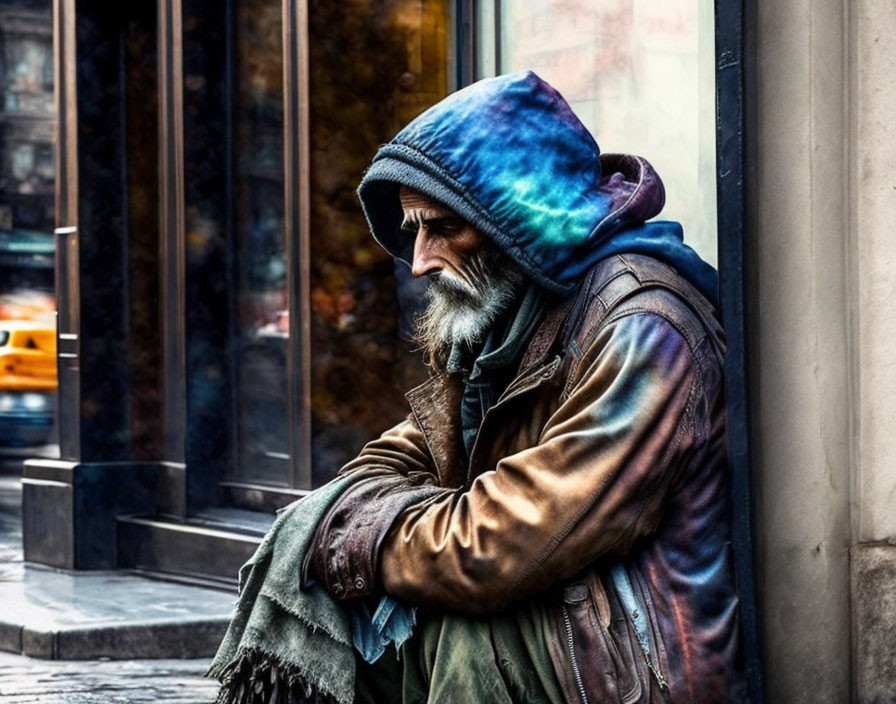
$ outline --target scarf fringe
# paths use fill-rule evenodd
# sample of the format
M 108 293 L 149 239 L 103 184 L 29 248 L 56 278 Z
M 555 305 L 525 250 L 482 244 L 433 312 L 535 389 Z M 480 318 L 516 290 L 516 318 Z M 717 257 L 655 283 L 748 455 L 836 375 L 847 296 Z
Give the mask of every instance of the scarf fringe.
M 299 673 L 295 667 L 278 661 L 275 657 L 255 649 L 241 651 L 232 661 L 222 668 L 209 671 L 208 675 L 217 679 L 222 683 L 214 704 L 339 704 L 337 699 L 313 686 Z

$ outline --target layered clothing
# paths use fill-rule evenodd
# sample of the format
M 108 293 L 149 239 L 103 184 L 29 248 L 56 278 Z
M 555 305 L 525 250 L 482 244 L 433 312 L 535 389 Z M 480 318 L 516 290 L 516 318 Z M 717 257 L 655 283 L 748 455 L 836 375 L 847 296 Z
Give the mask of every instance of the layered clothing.
M 375 598 L 384 593 L 432 613 L 481 621 L 521 610 L 541 615 L 531 621 L 552 667 L 538 668 L 543 697 L 571 702 L 722 702 L 742 699 L 737 606 L 729 531 L 728 476 L 721 358 L 725 342 L 714 311 L 714 271 L 684 244 L 679 224 L 652 220 L 665 202 L 662 182 L 644 158 L 601 154 L 594 140 L 554 89 L 529 72 L 475 83 L 428 110 L 379 151 L 358 190 L 375 238 L 397 258 L 407 257 L 410 244 L 400 233 L 399 187 L 411 187 L 444 204 L 497 244 L 543 294 L 544 303 L 512 359 L 502 361 L 500 382 L 461 370 L 439 371 L 408 395 L 409 417 L 366 446 L 341 474 L 372 479 L 352 483 L 319 524 L 314 550 L 315 575 L 339 599 Z M 431 672 L 445 652 L 423 647 L 421 670 Z M 420 492 L 421 482 L 432 490 L 409 505 L 405 492 Z M 464 403 L 472 397 L 480 399 L 475 423 Z M 515 661 L 497 652 L 491 653 L 499 668 Z M 482 382 L 489 394 L 470 394 Z M 506 691 L 506 701 L 527 701 Z M 432 693 L 429 701 L 453 701 Z
M 683 302 L 682 293 L 699 302 L 693 289 L 665 265 L 641 255 L 617 255 L 599 263 L 579 295 L 549 311 L 523 357 L 519 373 L 486 414 L 467 463 L 457 411 L 463 389 L 459 379 L 439 374 L 407 395 L 412 411 L 408 419 L 368 445 L 343 471 L 349 475 L 386 471 L 424 477 L 441 490 L 410 508 L 390 511 L 391 501 L 401 501 L 401 488 L 374 500 L 362 490 L 346 492 L 321 525 L 319 550 L 327 584 L 346 599 L 385 592 L 411 604 L 476 616 L 504 613 L 532 600 L 546 613 L 542 631 L 565 701 L 684 702 L 738 701 L 741 696 L 737 610 L 728 522 L 729 510 L 720 350 L 722 337 L 707 302 L 694 307 Z

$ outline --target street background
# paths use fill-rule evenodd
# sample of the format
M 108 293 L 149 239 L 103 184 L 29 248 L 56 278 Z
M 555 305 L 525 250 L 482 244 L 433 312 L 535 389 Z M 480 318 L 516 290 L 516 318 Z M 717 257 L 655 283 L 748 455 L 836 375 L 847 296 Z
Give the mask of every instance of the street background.
M 200 704 L 213 701 L 216 691 L 215 683 L 202 677 L 209 659 L 113 660 L 62 661 L 39 659 L 0 651 L 0 701 L 11 704 L 111 704 L 115 703 L 144 704 L 163 702 L 170 704 Z M 8 451 L 0 455 L 0 584 L 18 579 L 26 568 L 22 562 L 21 501 L 21 453 Z M 10 614 L 17 605 L 8 602 L 0 604 L 0 619 Z

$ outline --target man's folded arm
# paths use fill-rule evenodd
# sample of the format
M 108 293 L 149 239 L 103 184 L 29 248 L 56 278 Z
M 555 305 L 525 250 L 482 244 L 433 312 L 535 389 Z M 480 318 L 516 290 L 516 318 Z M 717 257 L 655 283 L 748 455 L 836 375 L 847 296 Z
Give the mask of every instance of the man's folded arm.
M 436 472 L 422 432 L 412 416 L 384 433 L 378 438 L 366 444 L 358 456 L 340 469 L 339 475 L 359 472 L 375 474 L 390 473 L 409 475 L 420 473 L 436 475 Z
M 306 568 L 311 567 L 314 575 L 303 574 L 303 582 L 310 577 L 323 581 L 330 592 L 340 598 L 365 596 L 378 590 L 378 557 L 383 538 L 398 515 L 408 508 L 445 491 L 437 486 L 436 474 L 423 435 L 413 418 L 410 417 L 365 446 L 359 455 L 340 470 L 339 475 L 353 474 L 355 480 L 334 503 L 318 526 Z
M 408 602 L 471 612 L 497 611 L 581 570 L 601 555 L 626 553 L 637 538 L 654 531 L 662 513 L 669 485 L 694 439 L 689 410 L 699 389 L 695 382 L 693 356 L 684 338 L 665 320 L 652 314 L 635 314 L 608 325 L 586 351 L 581 375 L 571 393 L 545 426 L 538 445 L 499 460 L 495 469 L 478 477 L 466 492 L 450 492 L 408 509 L 397 518 L 381 547 L 380 572 L 384 591 Z
M 503 608 L 578 571 L 598 557 L 609 553 L 624 554 L 638 537 L 653 532 L 663 509 L 665 493 L 692 435 L 687 416 L 695 393 L 693 356 L 684 338 L 664 319 L 652 314 L 634 314 L 608 325 L 586 349 L 571 392 L 545 426 L 538 445 L 501 459 L 493 470 L 480 475 L 467 490 L 449 490 L 419 481 L 422 475 L 406 470 L 410 463 L 422 471 L 426 447 L 419 429 L 403 427 L 400 444 L 384 436 L 345 469 L 371 474 L 327 516 L 339 520 L 338 532 L 326 526 L 316 551 L 319 574 L 326 564 L 327 587 L 339 597 L 356 597 L 384 591 L 409 602 L 470 612 L 489 612 Z M 377 466 L 368 450 L 378 443 L 377 457 L 389 457 L 388 465 Z

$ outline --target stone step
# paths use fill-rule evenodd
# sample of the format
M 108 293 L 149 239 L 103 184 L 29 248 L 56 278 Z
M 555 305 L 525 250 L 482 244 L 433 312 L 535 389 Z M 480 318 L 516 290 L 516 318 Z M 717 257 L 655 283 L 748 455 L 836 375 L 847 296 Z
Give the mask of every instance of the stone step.
M 21 519 L 22 485 L 18 476 L 0 475 L 0 650 L 53 660 L 209 658 L 214 654 L 226 630 L 236 597 L 232 580 L 225 588 L 208 588 L 208 579 L 200 586 L 153 579 L 123 570 L 97 571 L 63 570 L 23 562 Z M 238 524 L 238 530 L 252 534 L 257 541 L 273 518 L 214 510 L 199 519 L 208 528 L 218 528 L 224 524 Z M 56 701 L 60 699 L 49 696 L 33 701 Z
M 239 569 L 251 556 L 274 520 L 274 515 L 232 509 L 213 509 L 182 522 L 151 517 L 129 516 L 119 517 L 117 521 L 119 567 L 235 585 Z
M 49 659 L 199 658 L 213 655 L 227 627 L 235 598 L 235 592 L 165 582 L 119 571 L 97 571 L 81 572 L 38 567 L 19 563 L 7 573 L 0 585 L 0 650 Z

